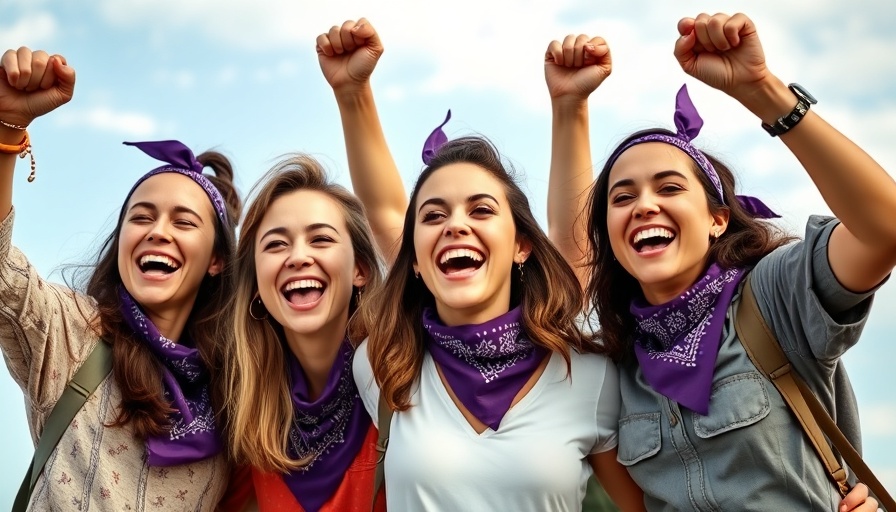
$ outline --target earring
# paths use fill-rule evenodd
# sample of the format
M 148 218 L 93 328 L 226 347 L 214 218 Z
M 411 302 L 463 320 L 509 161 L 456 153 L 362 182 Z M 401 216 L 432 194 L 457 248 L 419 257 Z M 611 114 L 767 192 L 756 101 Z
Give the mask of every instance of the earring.
M 420 278 L 420 274 L 418 270 L 417 272 L 415 269 L 414 274 L 416 279 L 419 279 Z
M 720 238 L 721 234 L 720 230 L 717 228 L 714 232 L 714 238 L 716 239 Z
M 362 295 L 362 287 L 356 287 L 356 306 L 359 302 L 360 303 Z
M 518 262 L 518 269 L 520 273 L 520 278 L 521 282 L 523 280 L 524 272 L 524 261 L 520 261 L 522 262 Z
M 254 298 L 250 301 L 248 311 L 250 317 L 257 321 L 262 321 L 267 319 L 269 315 L 263 304 L 257 291 Z M 256 315 L 253 311 L 253 307 L 260 307 L 265 312 L 260 315 Z

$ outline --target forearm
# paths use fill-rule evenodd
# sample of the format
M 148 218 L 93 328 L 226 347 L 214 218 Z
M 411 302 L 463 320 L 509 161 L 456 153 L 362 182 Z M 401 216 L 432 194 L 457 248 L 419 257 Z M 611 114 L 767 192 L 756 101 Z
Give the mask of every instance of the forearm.
M 342 123 L 348 162 L 352 183 L 355 193 L 365 205 L 373 233 L 381 250 L 390 262 L 402 229 L 402 222 L 407 206 L 407 199 L 400 174 L 386 142 L 370 86 L 361 89 L 336 95 Z
M 17 154 L 0 153 L 0 220 L 4 219 L 10 212 L 12 205 L 12 188 L 13 176 L 17 158 Z M 11 146 L 16 146 L 21 142 L 24 135 L 23 131 L 0 126 L 0 144 Z
M 583 283 L 585 276 L 583 265 L 586 261 L 586 216 L 585 211 L 588 195 L 592 180 L 593 168 L 590 149 L 589 118 L 587 100 L 564 101 L 554 100 L 552 106 L 553 111 L 552 128 L 552 146 L 547 211 L 549 236 L 568 262 L 574 269 Z
M 888 218 L 896 209 L 896 182 L 876 161 L 852 141 L 810 110 L 798 124 L 780 137 L 804 167 L 833 213 L 856 238 L 866 244 L 896 247 L 896 225 Z M 742 102 L 764 122 L 770 124 L 793 109 L 796 102 L 794 94 L 777 78 L 771 77 Z

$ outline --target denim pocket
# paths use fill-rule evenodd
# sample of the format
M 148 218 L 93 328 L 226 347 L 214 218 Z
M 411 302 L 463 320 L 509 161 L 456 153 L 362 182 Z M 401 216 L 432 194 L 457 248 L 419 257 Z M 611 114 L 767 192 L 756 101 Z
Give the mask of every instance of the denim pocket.
M 619 423 L 617 460 L 624 466 L 630 466 L 659 452 L 661 446 L 660 425 L 660 413 L 646 413 L 629 415 L 620 419 Z
M 704 416 L 693 413 L 695 434 L 702 438 L 709 438 L 757 423 L 768 415 L 770 411 L 769 397 L 764 377 L 757 372 L 753 371 L 730 376 L 714 384 L 710 398 L 708 415 Z

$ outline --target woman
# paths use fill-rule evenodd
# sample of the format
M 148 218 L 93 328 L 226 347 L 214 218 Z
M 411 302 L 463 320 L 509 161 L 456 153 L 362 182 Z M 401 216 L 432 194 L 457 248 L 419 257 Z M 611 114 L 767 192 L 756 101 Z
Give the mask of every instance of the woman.
M 32 437 L 39 440 L 46 421 L 71 377 L 99 342 L 112 346 L 112 370 L 71 422 L 47 462 L 30 498 L 31 510 L 69 509 L 75 507 L 115 510 L 145 508 L 213 510 L 223 492 L 228 470 L 218 434 L 209 371 L 220 364 L 220 350 L 230 337 L 230 264 L 235 244 L 235 223 L 240 207 L 229 162 L 221 154 L 209 152 L 195 158 L 188 148 L 175 141 L 134 144 L 150 155 L 167 163 L 140 178 L 124 201 L 115 230 L 108 237 L 83 293 L 45 282 L 10 241 L 14 214 L 11 199 L 15 156 L 5 149 L 27 139 L 23 132 L 34 119 L 66 103 L 72 96 L 76 75 L 62 57 L 22 48 L 5 52 L 0 63 L 5 74 L 0 83 L 0 141 L 5 151 L 0 156 L 0 210 L 5 219 L 0 226 L 0 339 L 10 372 L 25 392 Z M 200 174 L 204 166 L 211 166 L 216 176 Z
M 701 15 L 679 21 L 675 55 L 686 73 L 736 98 L 793 151 L 839 219 L 810 217 L 804 239 L 795 243 L 761 220 L 775 215 L 758 200 L 735 195 L 734 175 L 723 165 L 691 144 L 702 124 L 683 87 L 677 102 L 676 132 L 659 129 L 644 130 L 625 139 L 612 153 L 594 184 L 588 210 L 587 236 L 591 262 L 587 291 L 597 313 L 605 346 L 619 359 L 622 399 L 618 457 L 644 492 L 647 509 L 742 510 L 849 510 L 876 510 L 877 503 L 860 484 L 842 503 L 798 424 L 771 383 L 761 376 L 746 354 L 733 327 L 740 290 L 747 273 L 764 318 L 794 366 L 855 440 L 858 434 L 855 401 L 840 364 L 840 356 L 858 340 L 874 291 L 896 265 L 896 233 L 887 219 L 896 206 L 896 184 L 877 163 L 808 108 L 813 101 L 797 85 L 789 88 L 768 70 L 754 25 L 745 15 Z M 574 170 L 590 157 L 585 147 L 570 156 Z M 555 194 L 557 208 L 574 195 Z
M 230 453 L 237 463 L 250 468 L 232 480 L 234 498 L 224 509 L 240 510 L 253 496 L 260 511 L 370 511 L 374 470 L 376 462 L 376 430 L 364 410 L 352 374 L 353 346 L 367 336 L 367 326 L 355 314 L 365 290 L 382 282 L 381 263 L 360 201 L 344 188 L 328 181 L 319 164 L 308 156 L 296 156 L 282 161 L 255 186 L 257 191 L 245 217 L 238 246 L 235 341 L 227 356 L 227 382 Z
M 355 375 L 365 406 L 376 421 L 379 396 L 395 411 L 385 463 L 387 506 L 400 510 L 580 510 L 587 481 L 593 470 L 623 509 L 640 510 L 640 493 L 615 459 L 616 384 L 615 369 L 578 330 L 576 320 L 583 298 L 575 276 L 534 220 L 526 198 L 507 171 L 494 147 L 484 139 L 472 137 L 452 141 L 435 148 L 411 195 L 393 265 L 382 289 L 373 293 L 361 312 L 378 323 L 355 356 Z M 317 38 L 325 75 L 336 91 L 345 130 L 347 118 L 365 119 L 355 126 L 378 128 L 368 79 L 383 48 L 369 22 L 346 23 Z M 366 146 L 354 146 L 347 135 L 348 151 L 357 150 L 355 168 L 363 168 L 370 183 L 399 179 L 381 136 Z M 360 197 L 365 197 L 358 179 L 354 179 Z

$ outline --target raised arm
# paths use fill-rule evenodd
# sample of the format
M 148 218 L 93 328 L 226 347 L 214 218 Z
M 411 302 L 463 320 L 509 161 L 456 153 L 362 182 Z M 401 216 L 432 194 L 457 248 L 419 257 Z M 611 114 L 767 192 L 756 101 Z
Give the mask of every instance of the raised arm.
M 593 175 L 589 131 L 588 97 L 611 72 L 611 58 L 609 48 L 603 38 L 583 35 L 567 35 L 563 42 L 551 41 L 545 55 L 545 77 L 552 103 L 552 148 L 547 211 L 549 237 L 575 271 L 582 286 L 587 282 L 586 226 L 585 206 Z
M 854 291 L 865 291 L 880 283 L 896 265 L 896 223 L 892 222 L 892 215 L 896 210 L 896 183 L 879 164 L 853 142 L 826 122 L 812 109 L 797 125 L 779 136 L 800 162 L 815 184 L 829 207 L 842 223 L 833 231 L 828 247 L 828 256 L 833 273 L 844 287 Z M 678 25 L 680 36 L 675 45 L 675 55 L 684 71 L 707 84 L 730 95 L 752 112 L 764 123 L 771 125 L 794 109 L 798 99 L 784 82 L 768 70 L 756 28 L 746 15 L 702 14 L 694 18 L 683 18 Z
M 340 26 L 335 26 L 317 38 L 317 51 L 322 72 L 333 89 L 340 112 L 350 173 L 354 191 L 364 204 L 375 239 L 388 264 L 392 263 L 397 251 L 408 201 L 400 174 L 388 147 L 379 119 L 370 84 L 370 77 L 384 49 L 376 31 L 370 23 L 362 18 L 356 21 L 347 21 Z
M 12 193 L 13 175 L 18 152 L 14 149 L 20 147 L 25 139 L 25 129 L 34 119 L 51 111 L 69 101 L 72 97 L 75 80 L 74 70 L 67 66 L 64 58 L 57 55 L 51 56 L 43 51 L 34 51 L 24 47 L 15 50 L 7 50 L 0 59 L 0 121 L 0 143 L 5 147 L 0 153 L 0 221 L 6 218 L 12 208 Z

